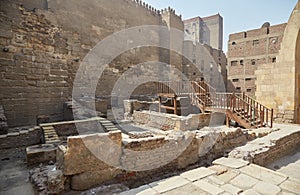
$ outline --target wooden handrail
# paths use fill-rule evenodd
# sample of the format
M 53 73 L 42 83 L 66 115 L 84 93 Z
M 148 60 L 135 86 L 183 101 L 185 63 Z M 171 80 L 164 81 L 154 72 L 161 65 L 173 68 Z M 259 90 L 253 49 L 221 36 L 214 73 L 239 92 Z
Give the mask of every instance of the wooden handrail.
M 230 110 L 235 113 L 244 120 L 252 126 L 258 127 L 261 126 L 266 126 L 273 127 L 273 109 L 267 107 L 261 104 L 257 101 L 244 93 L 223 93 L 217 92 L 215 88 L 203 81 L 164 81 L 158 83 L 158 93 L 173 93 L 177 95 L 189 95 L 193 104 L 197 105 L 204 112 L 207 108 L 216 109 Z

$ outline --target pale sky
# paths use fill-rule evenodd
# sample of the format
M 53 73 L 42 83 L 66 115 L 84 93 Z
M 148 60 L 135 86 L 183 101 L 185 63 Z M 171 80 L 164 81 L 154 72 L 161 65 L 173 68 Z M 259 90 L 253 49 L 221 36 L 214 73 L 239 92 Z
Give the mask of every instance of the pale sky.
M 184 20 L 186 19 L 198 16 L 203 17 L 219 13 L 223 18 L 224 31 L 223 44 L 223 49 L 226 53 L 227 49 L 227 45 L 229 34 L 253 29 L 260 28 L 264 22 L 269 22 L 273 25 L 287 22 L 291 13 L 295 6 L 298 0 L 218 0 L 220 1 L 214 0 L 145 0 L 143 1 L 158 9 L 166 8 L 169 6 L 175 9 L 177 14 L 181 14 Z

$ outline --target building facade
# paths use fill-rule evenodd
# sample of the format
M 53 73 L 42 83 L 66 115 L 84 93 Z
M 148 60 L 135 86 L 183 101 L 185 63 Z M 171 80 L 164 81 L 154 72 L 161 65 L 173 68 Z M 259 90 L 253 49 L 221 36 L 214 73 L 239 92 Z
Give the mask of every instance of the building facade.
M 183 21 L 184 23 L 184 27 L 186 35 L 186 39 L 193 41 L 195 43 L 200 43 L 209 45 L 213 48 L 215 49 L 222 50 L 223 46 L 223 17 L 218 14 L 206 17 L 197 17 L 189 19 Z
M 287 23 L 272 26 L 271 27 L 269 23 L 265 23 L 261 28 L 233 34 L 230 34 L 228 44 L 228 54 L 227 52 L 228 65 L 227 69 L 228 75 L 228 90 L 231 91 L 241 92 L 245 92 L 249 95 L 254 96 L 256 90 L 255 79 L 256 81 L 255 71 L 260 65 L 268 63 L 275 63 L 277 60 L 278 52 L 279 52 L 286 24 Z
M 280 49 L 275 63 L 270 62 L 258 67 L 255 73 L 257 78 L 256 83 L 257 88 L 255 95 L 258 101 L 274 109 L 274 121 L 284 123 L 300 123 L 300 52 L 300 2 L 299 0 L 290 17 L 285 29 Z

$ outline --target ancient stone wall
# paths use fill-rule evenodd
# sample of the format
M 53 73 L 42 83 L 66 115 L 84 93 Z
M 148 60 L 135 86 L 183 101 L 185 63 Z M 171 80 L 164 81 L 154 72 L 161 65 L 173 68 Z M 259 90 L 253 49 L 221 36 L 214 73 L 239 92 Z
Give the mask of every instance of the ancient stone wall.
M 0 135 L 0 149 L 6 149 L 11 148 L 28 146 L 35 145 L 42 143 L 42 131 L 39 127 L 35 127 L 27 130 L 22 130 L 18 132 L 13 132 L 6 134 Z
M 0 73 L 1 80 L 0 85 L 1 91 L 6 92 L 0 94 L 0 104 L 4 105 L 4 110 L 7 117 L 9 126 L 31 125 L 36 123 L 36 116 L 41 115 L 50 115 L 50 121 L 63 120 L 63 103 L 71 96 L 73 82 L 78 68 L 84 57 L 97 43 L 115 32 L 139 25 L 161 25 L 182 28 L 183 24 L 179 16 L 173 11 L 167 10 L 169 21 L 164 21 L 159 11 L 148 5 L 139 1 L 125 0 L 91 0 L 83 2 L 74 0 L 68 1 L 55 0 L 51 1 L 41 0 L 35 3 L 25 0 L 13 0 L 1 3 L 0 14 L 1 25 L 0 36 Z M 110 104 L 111 91 L 115 82 L 121 74 L 131 67 L 142 62 L 163 60 L 159 48 L 144 47 L 135 48 L 120 55 L 111 62 L 100 79 L 95 96 L 107 98 Z M 147 92 L 153 94 L 154 85 L 148 82 L 149 88 L 141 86 L 142 91 L 135 91 L 136 95 Z
M 211 115 L 209 114 L 191 114 L 187 116 L 177 116 L 177 115 L 161 113 L 148 111 L 134 111 L 132 116 L 134 124 L 135 123 L 145 125 L 156 128 L 164 130 L 182 130 L 180 131 L 193 130 L 200 129 L 205 126 L 208 126 L 210 122 Z
M 285 29 L 284 34 L 276 63 L 268 63 L 259 67 L 255 73 L 257 77 L 256 83 L 257 87 L 256 96 L 258 101 L 269 107 L 274 108 L 274 116 L 276 122 L 291 123 L 299 123 L 300 110 L 299 105 L 300 73 L 299 67 L 300 59 L 299 55 L 300 41 L 300 20 L 299 7 L 296 6 L 291 15 L 288 23 Z
M 286 24 L 278 24 L 280 25 L 268 26 L 264 26 L 260 29 L 248 30 L 250 31 L 236 33 L 229 36 L 228 47 L 228 78 L 230 85 L 229 91 L 240 91 L 245 92 L 250 95 L 254 96 L 256 89 L 255 82 L 256 78 L 254 73 L 258 66 L 259 68 L 262 64 L 271 63 L 275 63 L 277 59 L 278 52 L 283 38 L 283 34 L 286 26 Z
M 299 129 L 296 129 L 291 126 L 290 125 L 290 129 L 286 128 L 270 134 L 266 136 L 252 141 L 248 143 L 244 146 L 238 147 L 229 153 L 229 156 L 235 158 L 246 160 L 252 163 L 259 164 L 257 165 L 265 166 L 286 155 L 292 152 L 300 146 L 300 133 Z
M 179 133 L 175 131 L 167 136 L 158 136 L 136 139 L 124 138 L 120 131 L 111 132 L 107 134 L 97 134 L 82 136 L 72 136 L 68 138 L 67 148 L 61 146 L 58 148 L 57 157 L 58 168 L 62 170 L 64 175 L 69 178 L 71 188 L 75 190 L 84 190 L 107 181 L 138 181 L 143 178 L 149 178 L 156 174 L 161 174 L 173 171 L 177 169 L 183 169 L 190 165 L 198 162 L 203 164 L 209 163 L 214 159 L 223 155 L 235 147 L 245 144 L 249 136 L 240 129 L 232 129 L 223 132 L 216 129 L 203 129 L 203 131 Z M 102 145 L 107 137 L 111 139 L 111 143 Z M 97 159 L 94 152 L 101 152 L 101 157 Z M 103 161 L 109 156 L 110 166 Z M 184 142 L 189 140 L 189 144 L 181 149 L 180 146 L 184 146 Z M 156 163 L 161 166 L 154 169 Z M 170 156 L 170 161 L 165 162 Z M 176 154 L 183 149 L 182 153 Z M 115 155 L 111 156 L 112 152 Z

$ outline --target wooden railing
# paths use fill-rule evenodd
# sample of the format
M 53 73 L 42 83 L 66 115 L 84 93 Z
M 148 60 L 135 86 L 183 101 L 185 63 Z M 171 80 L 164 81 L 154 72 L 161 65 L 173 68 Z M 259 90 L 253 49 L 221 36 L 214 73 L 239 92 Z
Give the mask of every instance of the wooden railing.
M 170 94 L 175 92 L 177 96 L 184 95 L 188 95 L 191 99 L 192 104 L 198 106 L 203 112 L 205 111 L 224 110 L 222 111 L 230 110 L 250 125 L 256 127 L 261 127 L 265 126 L 272 127 L 273 125 L 273 110 L 261 104 L 254 99 L 248 96 L 244 93 L 222 93 L 218 92 L 212 87 L 203 81 L 198 82 L 194 81 L 170 81 L 166 82 L 162 82 L 158 83 L 158 93 L 161 94 L 166 93 Z
M 245 120 L 252 125 L 257 127 L 261 126 L 267 126 L 272 128 L 273 126 L 273 109 L 267 107 L 261 104 L 252 98 L 243 93 L 242 95 L 238 96 L 236 94 L 232 94 L 231 105 L 231 110 L 240 116 Z

